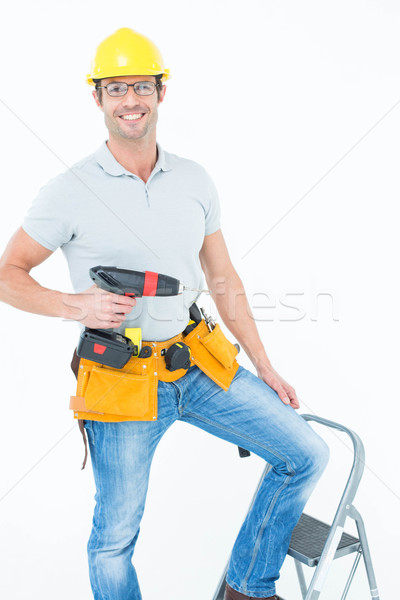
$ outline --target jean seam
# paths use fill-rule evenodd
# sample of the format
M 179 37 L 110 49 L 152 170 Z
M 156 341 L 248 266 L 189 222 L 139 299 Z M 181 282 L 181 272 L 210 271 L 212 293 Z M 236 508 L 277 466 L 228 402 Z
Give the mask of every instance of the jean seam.
M 207 423 L 227 432 L 232 433 L 240 437 L 245 440 L 249 441 L 258 446 L 266 450 L 281 460 L 287 465 L 290 472 L 290 477 L 296 474 L 291 465 L 290 462 L 278 453 L 267 446 L 262 444 L 259 442 L 254 440 L 254 438 L 247 436 L 240 432 L 240 433 L 235 430 L 231 428 L 226 427 L 214 421 L 205 418 L 200 416 L 195 413 L 186 413 L 185 417 L 191 416 L 205 423 Z
M 187 393 L 187 398 L 184 404 L 182 404 L 182 406 L 178 408 L 180 416 L 182 416 L 184 412 L 190 401 L 190 393 L 188 387 L 187 387 L 182 395 L 182 399 L 185 393 L 186 395 Z
M 92 572 L 94 571 L 99 572 L 98 565 L 99 554 L 98 549 L 99 535 L 98 531 L 100 522 L 102 522 L 102 515 L 104 511 L 103 505 L 103 501 L 100 497 L 96 499 L 96 504 L 98 507 L 97 524 L 91 550 L 94 556 L 91 568 Z M 90 577 L 93 594 L 99 596 L 99 599 L 103 600 L 107 600 L 108 596 L 108 590 L 107 592 L 107 596 L 103 584 L 98 577 L 95 579 Z M 90 424 L 90 429 L 93 439 L 93 445 L 94 461 L 96 461 L 96 451 L 95 444 L 96 438 L 93 426 L 93 421 Z M 94 528 L 94 523 L 93 523 L 90 537 L 92 536 Z M 103 443 L 104 441 L 104 430 L 103 432 Z M 97 484 L 96 486 L 96 497 L 97 495 Z M 96 468 L 95 463 L 92 467 Z
M 292 476 L 293 475 L 288 475 L 285 480 L 280 487 L 276 492 L 271 502 L 267 512 L 262 523 L 255 543 L 251 561 L 247 572 L 244 578 L 244 588 L 249 595 L 251 593 L 247 589 L 247 582 L 250 576 L 251 572 L 254 567 L 256 556 L 259 550 L 262 534 L 263 534 L 269 520 L 272 512 L 276 505 L 278 498 L 281 493 L 287 486 Z M 269 548 L 269 543 L 268 541 L 267 555 Z
M 178 382 L 179 380 L 175 381 L 177 382 L 171 382 L 176 391 L 177 405 L 177 410 L 179 415 L 178 420 L 182 416 L 184 409 L 188 402 L 188 400 L 186 400 L 185 404 L 182 403 L 185 395 L 187 392 L 188 396 L 189 394 L 187 387 L 188 386 L 183 386 L 182 390 Z M 190 400 L 190 395 L 189 398 Z

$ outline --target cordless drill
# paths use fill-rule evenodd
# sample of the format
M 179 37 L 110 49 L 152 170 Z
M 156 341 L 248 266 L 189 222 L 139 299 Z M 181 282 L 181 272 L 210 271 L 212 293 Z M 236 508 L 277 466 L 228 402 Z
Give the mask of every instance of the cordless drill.
M 208 290 L 202 290 L 186 287 L 178 279 L 159 273 L 148 271 L 143 272 L 124 269 L 112 266 L 97 266 L 90 269 L 89 272 L 91 279 L 102 289 L 116 294 L 135 297 L 150 296 L 174 296 L 179 295 L 186 290 L 200 292 L 208 292 Z

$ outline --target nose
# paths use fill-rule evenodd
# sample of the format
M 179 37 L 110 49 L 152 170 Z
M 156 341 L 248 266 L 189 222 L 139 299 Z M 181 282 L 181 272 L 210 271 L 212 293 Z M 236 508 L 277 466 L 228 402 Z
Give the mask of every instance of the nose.
M 138 99 L 138 95 L 135 92 L 133 87 L 131 86 L 129 86 L 127 92 L 123 98 L 123 103 L 126 104 L 136 103 Z

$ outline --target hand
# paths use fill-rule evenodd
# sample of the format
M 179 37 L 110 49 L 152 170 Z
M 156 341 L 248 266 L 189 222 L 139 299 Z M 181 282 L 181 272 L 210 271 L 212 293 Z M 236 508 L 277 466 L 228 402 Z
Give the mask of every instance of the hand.
M 100 328 L 104 329 L 117 328 L 126 320 L 126 314 L 130 313 L 132 309 L 136 304 L 136 299 L 132 297 L 116 294 L 103 290 L 95 284 L 80 294 L 70 294 L 67 299 L 68 307 L 74 315 L 70 318 L 80 322 L 87 327 L 95 329 Z
M 275 370 L 271 365 L 261 364 L 256 367 L 258 377 L 266 383 L 278 393 L 280 399 L 286 404 L 290 404 L 295 409 L 299 409 L 300 404 L 295 391 L 293 387 L 288 384 Z

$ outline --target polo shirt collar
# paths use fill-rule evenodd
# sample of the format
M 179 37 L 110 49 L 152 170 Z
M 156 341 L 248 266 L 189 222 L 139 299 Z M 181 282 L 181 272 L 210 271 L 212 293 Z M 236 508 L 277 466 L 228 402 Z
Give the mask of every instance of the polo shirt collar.
M 109 149 L 105 140 L 95 153 L 95 159 L 105 172 L 113 176 L 128 175 L 134 175 L 123 167 L 115 158 Z M 152 173 L 154 173 L 160 170 L 164 171 L 168 171 L 172 168 L 169 162 L 167 155 L 158 143 L 157 142 L 158 159 Z

